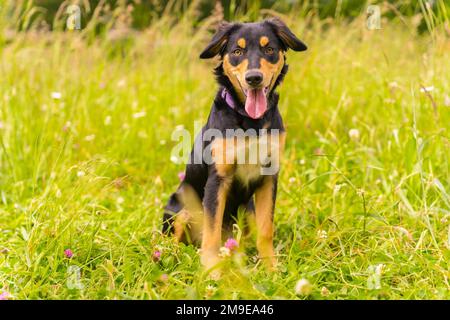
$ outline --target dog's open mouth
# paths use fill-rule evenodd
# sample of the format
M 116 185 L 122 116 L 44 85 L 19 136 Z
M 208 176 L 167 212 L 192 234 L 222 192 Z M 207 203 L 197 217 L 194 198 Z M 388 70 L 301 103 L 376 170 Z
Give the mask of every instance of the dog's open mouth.
M 262 87 L 260 88 L 255 88 L 244 90 L 246 96 L 245 107 L 246 112 L 251 118 L 255 119 L 259 119 L 264 115 L 267 110 L 267 97 L 268 87 Z

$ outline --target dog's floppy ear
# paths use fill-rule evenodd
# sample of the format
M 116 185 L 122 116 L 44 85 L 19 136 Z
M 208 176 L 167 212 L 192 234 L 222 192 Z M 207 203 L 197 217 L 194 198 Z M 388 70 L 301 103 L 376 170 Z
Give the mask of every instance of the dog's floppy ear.
M 230 23 L 223 21 L 225 22 L 221 22 L 216 33 L 208 45 L 203 51 L 200 55 L 200 59 L 206 59 L 211 58 L 215 56 L 221 52 L 227 43 L 230 34 L 235 28 L 238 25 L 234 23 Z
M 286 25 L 285 23 L 278 18 L 272 18 L 266 21 L 272 28 L 282 43 L 286 48 L 290 48 L 295 51 L 304 51 L 308 48 L 302 41 L 298 39 Z

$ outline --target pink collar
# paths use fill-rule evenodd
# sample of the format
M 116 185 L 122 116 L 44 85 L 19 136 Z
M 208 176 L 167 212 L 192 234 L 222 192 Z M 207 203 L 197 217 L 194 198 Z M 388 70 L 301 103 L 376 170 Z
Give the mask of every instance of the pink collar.
M 235 103 L 232 96 L 226 88 L 223 88 L 221 95 L 221 96 L 225 101 L 228 106 L 233 109 L 235 109 Z

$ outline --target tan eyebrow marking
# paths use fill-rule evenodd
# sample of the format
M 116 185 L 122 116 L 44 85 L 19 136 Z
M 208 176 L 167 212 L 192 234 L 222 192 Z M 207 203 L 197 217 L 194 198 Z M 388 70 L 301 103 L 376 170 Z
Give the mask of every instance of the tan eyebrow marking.
M 259 40 L 261 47 L 265 47 L 269 42 L 269 40 L 267 36 L 263 36 L 261 37 L 260 38 L 260 42 Z
M 240 47 L 244 49 L 245 49 L 246 45 L 246 40 L 244 38 L 240 38 L 237 42 L 237 43 L 239 46 Z

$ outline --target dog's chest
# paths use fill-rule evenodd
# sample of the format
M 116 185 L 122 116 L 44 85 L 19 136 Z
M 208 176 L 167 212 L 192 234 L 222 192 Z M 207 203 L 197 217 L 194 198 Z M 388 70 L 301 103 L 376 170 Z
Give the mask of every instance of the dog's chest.
M 247 136 L 239 135 L 213 140 L 211 152 L 216 170 L 219 175 L 223 177 L 231 177 L 239 181 L 244 184 L 247 184 L 258 179 L 262 176 L 277 174 L 279 167 L 280 155 L 284 146 L 285 136 L 284 132 L 282 133 L 277 132 L 268 134 Z

